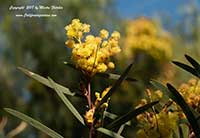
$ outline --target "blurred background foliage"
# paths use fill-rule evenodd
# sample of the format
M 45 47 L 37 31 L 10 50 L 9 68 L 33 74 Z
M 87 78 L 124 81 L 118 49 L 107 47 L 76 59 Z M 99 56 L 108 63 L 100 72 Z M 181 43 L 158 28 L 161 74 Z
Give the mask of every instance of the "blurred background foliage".
M 122 52 L 114 59 L 117 64 L 115 70 L 111 72 L 120 74 L 130 62 L 134 61 L 134 67 L 129 76 L 137 78 L 139 82 L 133 83 L 124 82 L 119 92 L 112 97 L 111 104 L 108 110 L 118 114 L 122 114 L 128 111 L 130 107 L 136 104 L 139 99 L 144 96 L 145 89 L 150 87 L 149 80 L 153 78 L 158 79 L 162 82 L 171 82 L 177 85 L 188 81 L 191 76 L 187 73 L 174 67 L 169 61 L 173 59 L 185 62 L 183 55 L 186 53 L 200 61 L 200 9 L 194 1 L 186 5 L 180 5 L 181 9 L 181 18 L 175 23 L 167 16 L 143 17 L 140 15 L 136 18 L 125 19 L 118 15 L 115 6 L 117 1 L 107 0 L 69 0 L 57 1 L 47 0 L 43 1 L 19 0 L 1 0 L 0 5 L 0 97 L 0 132 L 8 133 L 19 125 L 19 120 L 9 117 L 5 127 L 2 127 L 6 115 L 3 110 L 3 107 L 11 107 L 27 114 L 42 122 L 46 125 L 60 133 L 65 137 L 79 137 L 87 135 L 87 131 L 81 127 L 73 116 L 64 106 L 54 92 L 35 81 L 30 79 L 17 70 L 18 65 L 27 68 L 43 76 L 49 76 L 61 84 L 74 90 L 78 90 L 80 77 L 76 71 L 64 65 L 62 61 L 70 61 L 70 50 L 64 46 L 66 38 L 64 27 L 74 18 L 78 18 L 82 21 L 92 25 L 92 32 L 97 34 L 101 28 L 105 28 L 111 31 L 116 30 L 120 31 L 121 35 L 121 44 Z M 15 18 L 13 12 L 7 10 L 10 5 L 36 4 L 35 3 L 50 5 L 54 5 L 58 4 L 63 6 L 64 10 L 54 11 L 59 15 L 55 18 Z M 28 126 L 25 131 L 14 137 L 41 138 L 48 137 Z M 92 90 L 100 92 L 107 86 L 114 82 L 108 81 L 98 77 L 94 79 Z M 72 98 L 70 99 L 83 115 L 84 102 L 78 98 Z M 133 137 L 134 133 L 132 128 L 124 132 L 127 137 Z

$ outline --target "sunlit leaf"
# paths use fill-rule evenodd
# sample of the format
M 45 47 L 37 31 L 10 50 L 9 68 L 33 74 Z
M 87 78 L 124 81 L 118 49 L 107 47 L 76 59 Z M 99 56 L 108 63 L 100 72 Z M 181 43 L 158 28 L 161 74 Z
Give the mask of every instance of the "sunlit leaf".
M 45 78 L 39 75 L 28 70 L 21 67 L 18 67 L 19 71 L 20 70 L 28 76 L 34 79 L 35 80 L 36 80 L 41 83 L 45 85 L 46 86 L 51 87 L 49 88 L 53 88 L 50 84 L 48 79 Z M 76 94 L 72 92 L 67 88 L 57 83 L 56 82 L 56 87 L 58 87 L 62 93 L 72 96 L 73 96 Z
M 124 116 L 119 117 L 108 125 L 107 127 L 108 129 L 112 129 L 118 127 L 122 125 L 128 121 L 135 117 L 141 113 L 145 111 L 154 105 L 155 105 L 160 101 L 154 101 L 156 102 L 152 102 L 136 109 L 134 109 L 123 115 Z
M 56 86 L 56 82 L 55 84 L 54 81 L 50 78 L 48 77 L 50 83 L 54 89 L 57 93 L 60 98 L 61 98 L 64 103 L 76 118 L 84 125 L 85 125 L 84 120 L 77 110 L 76 109 L 66 97 L 62 92 L 59 87 Z
M 167 86 L 169 90 L 173 96 L 173 100 L 181 107 L 188 120 L 191 125 L 192 128 L 194 132 L 196 137 L 199 138 L 200 138 L 200 128 L 194 114 L 193 113 L 190 108 L 185 101 L 178 91 L 170 84 L 167 84 Z
M 118 116 L 115 114 L 105 111 L 104 112 L 104 116 L 109 118 L 113 120 L 117 118 Z M 131 125 L 131 121 L 129 121 L 125 123 L 126 125 L 130 126 Z
M 97 73 L 96 75 L 100 77 L 106 78 L 109 79 L 116 80 L 120 78 L 120 75 L 111 73 Z M 124 80 L 133 82 L 137 81 L 135 78 L 128 77 Z
M 126 76 L 127 78 L 128 73 L 130 70 L 133 64 L 130 64 L 123 73 L 118 80 L 117 80 L 109 91 L 102 99 L 98 104 L 96 107 L 96 111 L 98 111 L 98 109 L 103 103 L 107 102 L 108 98 L 110 98 L 113 93 L 118 89 L 120 85 L 123 81 L 124 79 L 125 81 Z
M 40 123 L 39 121 L 35 120 L 28 116 L 22 113 L 12 109 L 8 108 L 4 108 L 6 112 L 7 112 L 11 114 L 16 117 L 17 117 L 22 120 L 28 123 L 34 127 L 40 130 L 48 135 L 53 138 L 65 138 L 56 132 L 52 130 L 46 126 Z
M 187 65 L 177 61 L 172 61 L 172 63 L 173 63 L 186 71 L 198 77 L 200 76 L 198 75 L 196 70 L 193 68 Z
M 120 135 L 123 131 L 125 127 L 125 124 L 123 124 L 123 126 L 122 124 L 117 132 L 117 134 L 119 134 Z
M 105 128 L 101 128 L 103 127 L 99 128 L 96 130 L 107 135 L 114 138 L 124 138 L 124 137 L 116 133 Z
M 105 111 L 104 112 L 104 116 L 109 118 L 113 120 L 117 118 L 118 116 L 115 114 Z
M 180 124 L 180 138 L 189 138 L 189 127 L 185 124 Z

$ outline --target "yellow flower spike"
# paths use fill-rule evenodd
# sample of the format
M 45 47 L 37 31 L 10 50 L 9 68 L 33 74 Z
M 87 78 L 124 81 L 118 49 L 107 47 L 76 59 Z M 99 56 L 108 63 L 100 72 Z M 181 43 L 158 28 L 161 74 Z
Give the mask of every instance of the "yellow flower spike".
M 109 32 L 107 30 L 103 29 L 100 31 L 100 37 L 104 39 L 108 38 Z
M 151 138 L 171 138 L 173 134 L 173 131 L 177 129 L 178 127 L 177 121 L 181 118 L 179 117 L 184 115 L 183 112 L 170 112 L 168 108 L 166 107 L 165 107 L 158 113 L 157 113 L 153 111 L 148 111 L 148 110 L 143 113 L 136 116 L 136 118 L 138 122 L 139 129 L 136 134 L 136 138 L 140 138 L 144 137 Z M 142 106 L 148 103 L 146 99 L 142 99 L 137 107 L 137 108 Z M 160 94 L 161 95 L 163 95 L 159 92 L 161 91 L 155 91 L 157 92 L 152 92 L 151 96 L 157 95 L 158 98 Z
M 124 49 L 125 53 L 124 56 L 129 59 L 134 58 L 138 52 L 138 51 L 141 52 L 146 53 L 151 56 L 155 59 L 159 61 L 164 61 L 169 60 L 172 56 L 172 47 L 171 49 L 172 44 L 172 40 L 168 32 L 165 31 L 153 22 L 153 21 L 146 18 L 139 18 L 132 21 L 127 22 L 126 36 L 123 41 L 125 46 Z
M 94 36 L 90 34 L 85 36 L 84 35 L 90 31 L 90 25 L 81 23 L 79 19 L 74 19 L 71 24 L 67 25 L 65 28 L 67 32 L 68 40 L 66 41 L 66 45 L 70 48 L 72 48 L 72 59 L 75 63 L 77 68 L 81 70 L 87 75 L 91 77 L 94 75 L 99 72 L 104 72 L 108 69 L 112 69 L 115 67 L 113 62 L 109 63 L 109 59 L 112 55 L 113 56 L 121 51 L 118 44 L 118 40 L 120 36 L 119 32 L 114 31 L 109 39 L 108 36 L 109 34 L 107 30 L 103 29 L 100 31 L 100 35 L 98 36 Z M 84 38 L 86 39 L 81 39 Z
M 187 82 L 189 83 L 184 83 L 180 85 L 179 89 L 178 89 L 180 93 L 189 105 L 196 110 L 197 109 L 198 111 L 198 107 L 200 103 L 200 81 L 196 79 L 191 79 Z

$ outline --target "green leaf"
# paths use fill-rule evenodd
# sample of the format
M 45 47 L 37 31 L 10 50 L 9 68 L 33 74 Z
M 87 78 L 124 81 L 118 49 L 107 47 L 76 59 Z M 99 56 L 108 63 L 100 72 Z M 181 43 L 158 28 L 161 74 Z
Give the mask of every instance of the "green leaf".
M 191 57 L 187 55 L 185 55 L 186 58 L 192 65 L 196 70 L 199 77 L 200 77 L 200 64 L 195 60 Z
M 121 135 L 121 134 L 125 127 L 125 124 L 121 125 L 117 133 L 117 134 Z
M 196 137 L 199 138 L 200 138 L 200 128 L 194 114 L 193 113 L 190 108 L 187 104 L 183 98 L 179 93 L 172 85 L 168 83 L 167 86 L 169 90 L 173 96 L 173 100 L 181 107 L 188 120 L 191 125 L 192 128 L 194 132 Z
M 22 113 L 12 109 L 8 108 L 4 108 L 6 112 L 7 112 L 11 114 L 16 117 L 17 117 L 22 120 L 28 123 L 34 127 L 40 130 L 48 135 L 53 138 L 65 138 L 56 132 L 52 130 L 46 126 L 40 123 L 39 121 L 35 120 L 28 116 Z
M 141 113 L 145 111 L 151 107 L 159 102 L 160 101 L 155 101 L 153 102 L 152 102 L 136 109 L 134 109 L 130 111 L 124 115 L 120 117 L 119 117 L 112 122 L 107 126 L 108 129 L 112 129 L 118 127 L 122 125 L 128 121 L 135 117 Z
M 76 118 L 84 125 L 85 125 L 84 120 L 77 110 L 76 109 L 66 97 L 62 92 L 59 87 L 58 88 L 55 82 L 54 84 L 54 81 L 50 78 L 48 76 L 49 81 L 52 86 L 53 89 L 54 87 L 54 89 L 57 93 L 60 98 L 61 98 L 64 103 Z
M 96 107 L 96 111 L 98 111 L 99 107 L 104 103 L 107 102 L 108 98 L 110 98 L 113 93 L 118 89 L 120 85 L 126 77 L 131 68 L 133 64 L 130 64 L 123 73 L 118 80 L 117 80 L 109 91 L 102 99 L 98 104 Z
M 115 114 L 105 111 L 104 112 L 104 116 L 109 118 L 113 120 L 117 118 L 118 116 Z
M 199 77 L 199 76 L 196 70 L 193 68 L 187 65 L 177 61 L 172 61 L 172 63 L 173 63 L 186 71 L 198 77 Z
M 21 67 L 19 67 L 17 68 L 28 76 L 34 79 L 35 80 L 36 80 L 41 83 L 51 88 L 53 88 L 50 84 L 48 79 L 47 79 L 43 77 L 28 70 Z M 73 93 L 67 88 L 57 83 L 56 82 L 56 87 L 58 87 L 62 93 L 72 96 L 76 95 L 74 94 L 76 93 Z
M 97 73 L 96 75 L 100 77 L 106 78 L 109 79 L 116 80 L 120 78 L 120 75 L 111 73 Z M 124 80 L 133 82 L 137 81 L 135 78 L 128 77 Z
M 124 138 L 124 137 L 114 132 L 104 128 L 101 127 L 96 130 L 107 135 L 111 137 L 118 138 Z
M 117 118 L 118 116 L 115 114 L 105 111 L 104 112 L 104 116 L 109 118 L 113 120 Z M 129 121 L 125 123 L 126 125 L 130 126 L 131 125 L 131 121 Z
M 180 132 L 181 130 L 180 134 L 181 138 L 188 138 L 189 136 L 189 129 L 187 125 L 185 124 L 180 124 L 180 130 L 181 128 Z

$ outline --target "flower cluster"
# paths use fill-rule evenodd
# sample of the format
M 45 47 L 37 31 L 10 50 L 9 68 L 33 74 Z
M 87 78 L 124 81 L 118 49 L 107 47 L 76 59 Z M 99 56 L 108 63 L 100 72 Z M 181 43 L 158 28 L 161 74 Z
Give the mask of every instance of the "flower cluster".
M 168 106 L 164 106 L 160 112 L 158 114 L 152 107 L 152 110 L 151 111 L 147 111 L 137 116 L 136 119 L 137 119 L 139 128 L 136 134 L 137 134 L 137 138 L 172 138 L 173 131 L 176 129 L 177 129 L 177 123 L 179 116 L 179 112 L 173 112 L 168 110 Z M 158 90 L 154 92 L 152 92 L 149 90 L 147 90 L 148 100 L 146 99 L 141 99 L 139 104 L 135 107 L 138 108 L 148 103 L 149 100 L 153 101 L 157 100 L 161 100 L 161 99 L 163 96 L 162 92 Z M 176 103 L 170 102 L 169 103 L 173 104 L 175 104 Z
M 109 67 L 109 69 L 113 69 L 115 67 L 114 63 L 109 61 L 109 58 L 114 55 L 120 52 L 121 50 L 119 47 L 118 43 L 120 36 L 119 32 L 115 31 L 112 33 L 110 37 L 109 38 L 109 33 L 106 29 L 101 30 L 99 36 L 95 36 L 91 35 L 84 36 L 85 33 L 89 33 L 90 31 L 90 25 L 81 23 L 79 19 L 73 19 L 71 24 L 66 26 L 65 28 L 67 32 L 66 35 L 68 36 L 68 40 L 66 41 L 66 45 L 70 48 L 72 48 L 72 59 L 75 63 L 77 68 L 80 68 L 83 72 L 89 76 L 93 76 L 95 73 L 100 72 L 105 72 Z
M 147 112 L 137 116 L 137 120 L 141 123 L 139 124 L 142 125 L 142 128 L 137 131 L 137 138 L 172 138 L 173 131 L 176 129 L 177 129 L 177 122 L 178 116 L 176 113 L 170 112 L 166 110 L 162 110 L 162 111 L 157 114 L 156 114 L 153 112 Z
M 200 106 L 199 108 L 200 102 L 200 80 L 195 79 L 191 79 L 187 82 L 189 83 L 185 83 L 181 84 L 181 85 L 178 90 L 184 98 L 186 100 L 187 104 L 188 104 L 193 108 L 199 112 L 200 112 Z
M 88 124 L 92 124 L 94 120 L 94 115 L 96 107 L 98 104 L 102 99 L 109 91 L 111 88 L 112 87 L 107 87 L 101 94 L 98 92 L 95 93 L 96 99 L 94 103 L 95 104 L 91 106 L 93 107 L 88 111 L 87 111 L 85 115 L 85 119 Z M 104 111 L 106 108 L 107 110 L 109 100 L 108 98 L 107 102 L 103 103 L 100 108 Z
M 144 52 L 148 54 L 154 58 L 161 61 L 164 60 L 168 60 L 170 59 L 172 55 L 171 44 L 171 40 L 168 33 L 166 32 L 165 32 L 154 23 L 150 20 L 145 18 L 138 18 L 138 19 L 131 21 L 127 22 L 126 36 L 124 40 L 124 48 L 125 56 L 129 58 L 131 58 L 135 56 L 138 52 Z
M 96 92 L 95 95 L 96 97 L 95 106 L 99 105 L 98 104 L 102 99 L 109 91 L 111 88 L 112 87 L 107 87 L 101 94 L 101 96 L 99 92 Z M 101 107 L 103 108 L 107 108 L 108 106 L 109 99 L 107 102 L 103 103 Z

